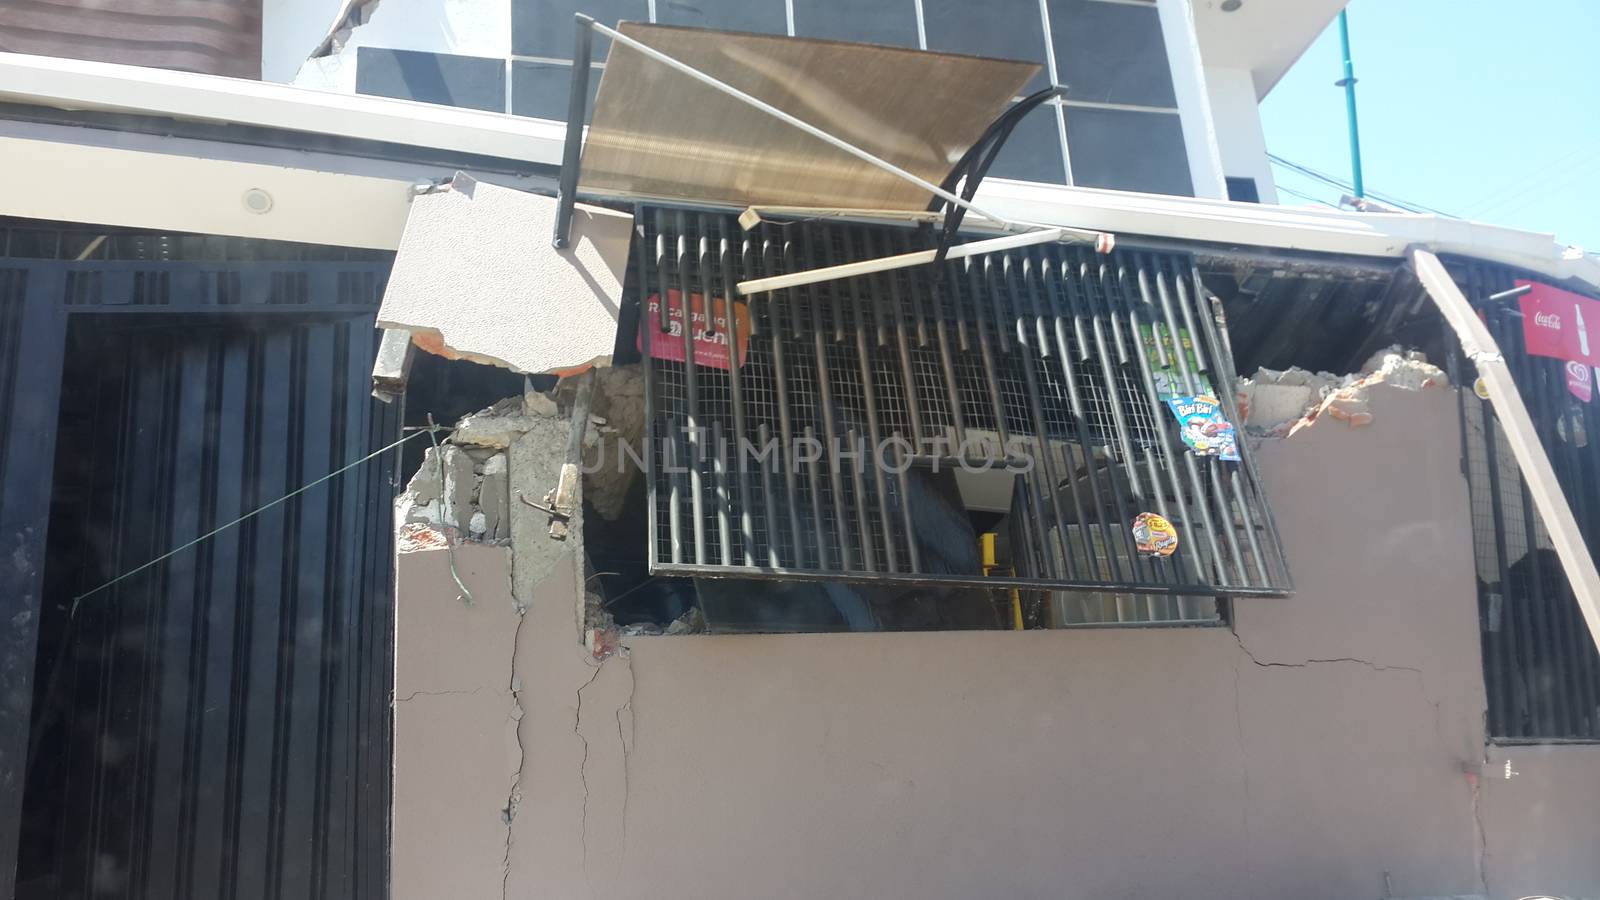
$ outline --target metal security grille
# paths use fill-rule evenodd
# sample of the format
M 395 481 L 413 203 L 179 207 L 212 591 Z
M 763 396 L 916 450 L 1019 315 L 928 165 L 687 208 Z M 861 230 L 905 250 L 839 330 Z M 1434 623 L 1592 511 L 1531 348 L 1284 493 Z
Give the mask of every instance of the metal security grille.
M 1491 405 L 1462 390 L 1463 452 L 1471 499 L 1489 733 L 1499 740 L 1600 740 L 1600 657 L 1591 641 L 1566 577 Z M 1592 554 L 1600 550 L 1600 409 L 1568 393 L 1563 361 L 1527 354 L 1517 301 L 1489 302 L 1488 297 L 1532 276 L 1504 267 L 1472 263 L 1453 267 L 1456 280 L 1481 313 L 1504 354 Z
M 10 661 L 0 672 L 0 860 L 0 895 L 24 897 L 386 897 L 392 684 L 391 500 L 397 459 L 387 453 L 73 605 L 74 597 L 399 437 L 399 411 L 369 399 L 375 313 L 389 266 L 387 253 L 0 218 L 0 420 L 0 543 L 6 547 L 7 575 L 0 582 L 0 651 Z
M 756 295 L 745 312 L 724 302 L 739 280 L 926 248 L 926 239 L 916 230 L 830 223 L 764 223 L 747 232 L 730 216 L 653 208 L 641 212 L 635 278 L 641 305 L 639 342 L 648 366 L 650 549 L 653 571 L 692 575 L 1034 587 L 1176 595 L 1286 595 L 1291 589 L 1282 551 L 1252 465 L 1187 454 L 1161 395 L 1217 391 L 1236 422 L 1225 348 L 1187 255 L 1119 251 L 1107 257 L 1067 246 L 1036 248 Z M 1005 523 L 1016 564 L 1014 576 L 949 570 L 923 525 L 945 508 L 931 498 L 954 468 L 962 479 L 1003 486 L 1011 495 Z M 1136 553 L 1130 526 L 1146 510 L 1168 517 L 1181 533 L 1178 552 L 1160 560 Z M 680 325 L 684 310 L 713 313 L 698 341 Z

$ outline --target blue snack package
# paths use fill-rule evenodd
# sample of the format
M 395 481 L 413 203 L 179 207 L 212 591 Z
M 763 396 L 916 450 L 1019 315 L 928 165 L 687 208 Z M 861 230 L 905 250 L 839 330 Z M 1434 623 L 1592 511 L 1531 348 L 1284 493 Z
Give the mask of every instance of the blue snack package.
M 1203 394 L 1169 398 L 1167 402 L 1180 426 L 1180 436 L 1197 456 L 1216 456 L 1223 460 L 1236 461 L 1240 459 L 1235 428 L 1224 417 L 1218 400 L 1214 396 Z

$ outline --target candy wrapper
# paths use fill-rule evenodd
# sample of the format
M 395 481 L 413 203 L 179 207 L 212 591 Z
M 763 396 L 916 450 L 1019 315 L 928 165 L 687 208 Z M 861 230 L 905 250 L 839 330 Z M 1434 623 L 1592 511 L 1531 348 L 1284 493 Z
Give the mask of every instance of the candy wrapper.
M 1168 399 L 1167 403 L 1178 421 L 1182 440 L 1197 456 L 1216 456 L 1223 460 L 1240 460 L 1235 427 L 1224 418 L 1219 401 L 1214 396 L 1203 394 L 1195 396 L 1181 396 Z
M 1169 557 L 1176 551 L 1178 544 L 1178 533 L 1169 520 L 1155 513 L 1143 512 L 1138 515 L 1132 524 L 1132 532 L 1138 553 L 1156 557 Z

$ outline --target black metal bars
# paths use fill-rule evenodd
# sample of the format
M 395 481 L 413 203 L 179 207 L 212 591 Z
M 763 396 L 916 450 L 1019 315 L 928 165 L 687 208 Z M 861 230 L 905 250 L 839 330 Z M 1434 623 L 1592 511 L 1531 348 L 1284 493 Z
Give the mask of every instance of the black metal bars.
M 1600 740 L 1600 655 L 1589 639 L 1570 586 L 1491 405 L 1461 391 L 1464 462 L 1471 500 L 1489 734 L 1501 741 Z M 1501 266 L 1466 261 L 1453 267 L 1457 282 L 1481 314 L 1500 347 L 1592 554 L 1600 549 L 1600 410 L 1570 392 L 1562 360 L 1528 355 L 1516 297 L 1496 298 L 1529 275 Z M 1458 362 L 1452 375 L 1460 383 L 1473 376 Z
M 737 281 L 926 248 L 934 237 L 922 231 L 845 224 L 765 223 L 748 232 L 724 214 L 643 208 L 635 283 L 644 286 L 650 434 L 648 481 L 655 529 L 649 556 L 657 573 L 946 585 L 974 583 L 1174 596 L 1285 595 L 1292 590 L 1281 547 L 1253 468 L 1187 452 L 1165 397 L 1218 392 L 1231 414 L 1233 384 L 1191 259 L 1183 254 L 1118 251 L 1108 256 L 1058 244 L 781 290 L 726 303 Z M 998 513 L 1022 561 L 1014 578 L 953 570 L 926 531 L 930 503 Z M 1178 527 L 1179 549 L 1165 559 L 1139 554 L 1130 527 L 1139 512 L 1160 513 Z

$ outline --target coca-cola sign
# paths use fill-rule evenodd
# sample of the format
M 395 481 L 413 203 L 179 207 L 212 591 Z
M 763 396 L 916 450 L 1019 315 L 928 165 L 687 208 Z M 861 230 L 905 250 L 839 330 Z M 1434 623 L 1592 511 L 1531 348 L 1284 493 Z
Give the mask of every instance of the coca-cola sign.
M 1519 299 L 1526 349 L 1529 354 L 1580 363 L 1588 367 L 1600 365 L 1600 302 L 1548 285 L 1519 280 L 1518 285 L 1530 285 L 1532 289 Z M 1580 389 L 1569 383 L 1575 395 L 1579 395 Z

